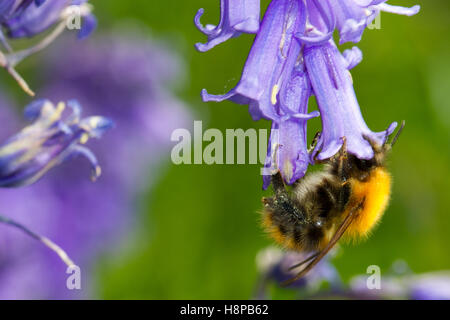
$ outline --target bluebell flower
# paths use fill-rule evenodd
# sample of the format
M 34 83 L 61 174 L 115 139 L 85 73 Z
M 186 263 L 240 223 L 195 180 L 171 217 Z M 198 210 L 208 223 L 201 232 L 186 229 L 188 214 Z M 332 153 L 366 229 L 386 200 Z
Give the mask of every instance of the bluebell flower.
M 416 300 L 450 300 L 450 272 L 447 270 L 441 271 L 433 272 L 417 275 L 411 283 L 409 289 L 409 295 L 411 299 Z
M 290 270 L 291 267 L 306 259 L 309 254 L 290 251 L 285 253 L 281 249 L 274 247 L 268 247 L 259 252 L 256 259 L 257 266 L 261 276 L 260 283 L 256 295 L 256 299 L 267 299 L 268 290 L 267 286 L 271 281 L 280 286 L 285 282 L 296 276 L 299 268 Z M 320 288 L 323 283 L 327 283 L 331 289 L 338 289 L 343 285 L 339 274 L 336 269 L 331 263 L 328 257 L 318 263 L 316 267 L 304 277 L 296 281 L 289 285 L 289 289 L 296 289 L 305 293 L 313 294 Z
M 170 137 L 174 129 L 188 127 L 192 120 L 188 107 L 169 89 L 182 84 L 185 67 L 184 62 L 175 52 L 148 38 L 148 33 L 133 29 L 126 31 L 122 28 L 107 34 L 98 34 L 88 41 L 75 42 L 68 33 L 47 51 L 37 69 L 37 74 L 45 76 L 45 81 L 40 81 L 39 94 L 53 101 L 64 101 L 75 96 L 83 107 L 84 114 L 101 114 L 113 120 L 116 126 L 102 140 L 92 140 L 89 145 L 95 153 L 102 165 L 102 177 L 92 184 L 87 177 L 87 162 L 82 158 L 75 159 L 53 169 L 37 184 L 17 189 L 4 188 L 0 194 L 0 211 L 51 239 L 65 250 L 82 271 L 82 290 L 67 290 L 65 285 L 67 278 L 64 265 L 56 258 L 54 253 L 35 241 L 31 241 L 13 229 L 0 226 L 0 243 L 8 243 L 8 250 L 0 250 L 0 299 L 51 299 L 97 298 L 99 292 L 95 289 L 98 282 L 93 279 L 99 255 L 108 260 L 111 253 L 127 244 L 134 242 L 135 227 L 139 222 L 137 214 L 141 197 L 150 185 L 154 184 L 162 172 L 160 167 L 171 147 Z M 20 127 L 12 105 L 2 102 L 6 95 L 4 91 L 0 96 L 0 123 L 9 125 L 0 127 L 0 139 L 6 138 L 8 133 Z
M 66 29 L 79 29 L 78 34 L 78 38 L 85 38 L 94 30 L 97 24 L 95 17 L 92 13 L 92 6 L 85 0 L 25 0 L 19 1 L 5 0 L 0 5 L 0 24 L 6 32 L 8 37 L 13 39 L 27 37 L 32 37 L 41 33 L 54 26 L 55 26 L 42 40 L 30 47 L 19 51 L 14 50 L 0 29 L 0 42 L 6 50 L 6 54 L 0 51 L 0 67 L 5 68 L 21 87 L 21 88 L 30 95 L 34 97 L 34 93 L 30 88 L 26 82 L 15 69 L 18 64 L 29 56 L 44 49 L 51 43 Z
M 352 277 L 348 283 L 343 283 L 337 269 L 327 258 L 321 261 L 313 270 L 304 277 L 292 283 L 288 288 L 296 290 L 300 298 L 309 299 L 346 299 L 369 300 L 394 299 L 423 300 L 450 300 L 450 270 L 444 270 L 417 274 L 412 272 L 403 261 L 397 261 L 379 280 L 380 287 L 376 289 L 368 285 L 370 274 L 357 275 Z M 277 248 L 270 247 L 260 251 L 257 256 L 257 266 L 261 274 L 256 293 L 256 299 L 267 299 L 269 293 L 268 286 L 270 282 L 281 284 L 298 274 L 289 268 L 304 260 L 308 255 L 292 252 L 284 252 Z M 402 270 L 396 270 L 399 263 Z M 322 282 L 329 286 L 321 286 Z
M 322 124 L 322 132 L 312 156 L 320 160 L 329 159 L 342 147 L 342 136 L 347 138 L 347 150 L 361 159 L 370 159 L 374 156 L 372 148 L 364 136 L 367 136 L 381 145 L 394 130 L 398 123 L 392 123 L 387 130 L 379 133 L 372 132 L 366 124 L 362 116 L 353 87 L 351 75 L 348 70 L 351 61 L 346 60 L 331 40 L 326 44 L 321 45 L 305 46 L 304 57 L 305 62 L 321 116 Z
M 249 106 L 249 112 L 254 120 L 265 119 L 272 121 L 272 131 L 265 166 L 264 189 L 270 182 L 270 176 L 276 169 L 280 171 L 286 183 L 290 184 L 303 177 L 309 164 L 329 158 L 339 150 L 343 142 L 342 138 L 347 137 L 348 151 L 362 159 L 370 159 L 374 155 L 369 143 L 362 137 L 365 135 L 382 144 L 395 128 L 396 123 L 391 124 L 385 131 L 377 133 L 370 130 L 363 119 L 353 87 L 352 79 L 349 70 L 357 65 L 362 59 L 362 52 L 356 47 L 340 54 L 332 38 L 333 32 L 338 28 L 342 42 L 359 41 L 364 30 L 374 17 L 381 11 L 410 15 L 417 13 L 420 6 L 409 8 L 391 6 L 380 0 L 347 0 L 339 1 L 321 0 L 272 0 L 265 14 L 248 57 L 240 80 L 236 87 L 224 95 L 211 95 L 205 89 L 201 92 L 203 100 L 219 102 L 225 100 Z M 311 95 L 315 95 L 322 120 L 322 132 L 316 146 L 311 155 L 307 152 L 306 133 L 307 120 L 319 115 L 315 112 L 308 114 L 308 100 Z M 226 10 L 234 11 L 230 1 Z M 210 39 L 209 45 L 206 49 L 211 48 L 215 43 Z M 236 4 L 235 11 L 240 7 Z
M 12 19 L 18 16 L 28 7 L 33 3 L 37 6 L 39 6 L 47 0 L 3 0 L 0 4 L 0 23 L 2 23 L 7 20 Z
M 81 106 L 75 101 L 70 101 L 66 104 L 71 109 L 69 115 L 65 116 L 66 103 L 60 102 L 56 107 L 49 100 L 38 100 L 25 107 L 25 117 L 33 122 L 0 146 L 0 187 L 14 187 L 28 185 L 38 180 L 50 169 L 76 156 L 84 156 L 89 160 L 92 166 L 92 179 L 95 180 L 101 173 L 100 167 L 94 154 L 83 145 L 92 137 L 99 138 L 104 132 L 112 127 L 112 121 L 99 115 L 81 119 Z
M 96 21 L 95 17 L 91 12 L 91 8 L 87 2 L 89 0 L 52 0 L 50 1 L 37 1 L 32 3 L 12 17 L 2 22 L 3 27 L 6 29 L 9 37 L 13 38 L 32 37 L 44 31 L 58 22 L 63 22 L 73 14 L 78 13 L 85 20 L 79 33 L 83 37 L 88 35 L 96 26 Z
M 410 16 L 418 13 L 420 9 L 420 5 L 416 5 L 410 8 L 386 4 L 387 0 L 342 0 L 340 1 L 333 1 L 331 8 L 336 20 L 336 25 L 340 34 L 340 43 L 351 42 L 357 43 L 361 40 L 363 32 L 366 28 L 376 17 L 381 11 Z
M 423 273 L 416 273 L 412 272 L 404 261 L 397 261 L 390 269 L 388 273 L 383 275 L 380 280 L 380 289 L 376 290 L 372 290 L 367 287 L 368 275 L 361 275 L 355 276 L 350 279 L 349 287 L 347 293 L 356 298 L 381 299 L 397 299 L 420 300 L 450 300 L 450 270 L 441 270 Z M 397 272 L 394 265 L 401 263 L 402 269 L 405 268 L 402 272 Z
M 239 36 L 242 33 L 255 33 L 259 30 L 260 8 L 260 0 L 221 0 L 221 17 L 218 26 L 210 25 L 203 26 L 200 22 L 200 19 L 204 12 L 204 9 L 200 9 L 196 14 L 194 22 L 198 29 L 208 37 L 208 42 L 205 44 L 200 43 L 196 44 L 196 48 L 200 51 L 206 51 L 223 42 L 233 37 Z

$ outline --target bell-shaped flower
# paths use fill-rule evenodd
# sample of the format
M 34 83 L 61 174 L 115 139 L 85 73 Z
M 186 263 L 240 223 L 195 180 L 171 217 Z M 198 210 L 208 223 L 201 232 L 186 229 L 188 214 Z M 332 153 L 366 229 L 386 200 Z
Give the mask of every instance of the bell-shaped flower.
M 239 36 L 242 33 L 255 33 L 259 30 L 260 8 L 260 0 L 221 0 L 221 15 L 219 24 L 217 26 L 213 25 L 202 26 L 200 19 L 204 12 L 204 9 L 199 9 L 194 20 L 195 24 L 199 30 L 207 36 L 208 40 L 207 44 L 197 43 L 196 46 L 197 50 L 204 52 L 210 50 L 215 46 L 231 38 Z
M 84 156 L 90 161 L 92 168 L 91 178 L 94 180 L 102 173 L 95 155 L 83 145 L 91 138 L 100 138 L 102 134 L 113 126 L 112 120 L 99 116 L 93 116 L 81 119 L 81 108 L 77 102 L 73 100 L 68 102 L 67 106 L 71 109 L 66 116 L 66 103 L 60 102 L 56 107 L 49 100 L 38 100 L 25 107 L 25 117 L 33 122 L 0 146 L 0 187 L 14 187 L 27 185 L 33 183 L 39 179 L 50 169 L 76 156 Z
M 304 58 L 306 67 L 321 115 L 322 125 L 322 132 L 315 149 L 314 158 L 320 160 L 329 159 L 342 147 L 344 136 L 347 142 L 347 151 L 362 159 L 369 159 L 373 157 L 372 147 L 365 137 L 382 144 L 393 131 L 397 125 L 394 121 L 386 131 L 376 133 L 371 131 L 364 121 L 353 87 L 352 78 L 348 68 L 354 65 L 354 56 L 359 54 L 353 51 L 347 54 L 348 60 L 342 55 L 330 39 L 330 43 L 314 46 L 306 46 L 304 52 Z

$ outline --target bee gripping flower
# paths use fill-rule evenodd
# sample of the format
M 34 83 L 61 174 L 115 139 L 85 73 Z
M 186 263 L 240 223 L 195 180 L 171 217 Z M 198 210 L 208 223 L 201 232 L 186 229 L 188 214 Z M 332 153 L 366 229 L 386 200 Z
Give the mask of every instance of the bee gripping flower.
M 88 159 L 92 167 L 92 179 L 95 180 L 101 173 L 100 167 L 94 154 L 83 145 L 91 138 L 100 138 L 102 134 L 113 126 L 112 120 L 99 116 L 93 116 L 81 119 L 81 106 L 73 99 L 66 104 L 62 102 L 55 106 L 49 100 L 38 100 L 25 107 L 25 117 L 33 123 L 6 141 L 0 148 L 0 187 L 14 187 L 27 185 L 33 183 L 43 176 L 50 169 L 76 156 L 83 156 Z
M 397 123 L 391 124 L 387 130 L 376 134 L 370 130 L 363 119 L 357 99 L 353 88 L 352 79 L 348 68 L 354 64 L 359 59 L 356 51 L 347 52 L 347 59 L 341 54 L 332 41 L 327 44 L 316 46 L 307 46 L 304 51 L 305 63 L 321 116 L 323 130 L 313 154 L 319 161 L 332 157 L 341 147 L 343 142 L 341 138 L 346 137 L 347 143 L 347 151 L 362 159 L 369 159 L 373 157 L 373 150 L 369 143 L 363 136 L 367 136 L 381 145 L 395 128 Z
M 348 151 L 361 159 L 369 159 L 373 157 L 373 150 L 367 138 L 382 144 L 396 127 L 397 123 L 393 123 L 383 132 L 372 132 L 363 119 L 353 86 L 353 82 L 349 70 L 362 61 L 362 52 L 356 47 L 340 53 L 334 42 L 333 35 L 335 29 L 339 31 L 341 43 L 350 41 L 358 43 L 364 30 L 381 11 L 399 14 L 412 15 L 419 11 L 420 5 L 409 8 L 388 5 L 385 0 L 272 0 L 261 22 L 238 84 L 225 95 L 213 95 L 202 89 L 202 100 L 219 102 L 225 100 L 249 106 L 249 112 L 254 120 L 265 119 L 272 121 L 272 129 L 263 174 L 263 188 L 267 189 L 272 174 L 279 171 L 286 183 L 291 184 L 304 176 L 309 164 L 332 157 L 342 146 L 345 137 Z M 226 38 L 222 32 L 231 29 L 220 26 L 227 26 L 232 11 L 239 12 L 239 21 L 247 21 L 254 18 L 242 6 L 240 1 L 222 1 L 222 15 L 221 24 L 215 28 L 210 27 L 201 29 L 204 33 L 210 32 L 209 43 L 201 51 L 208 50 L 215 45 L 214 41 L 220 42 L 238 34 L 228 32 Z M 311 95 L 315 96 L 320 113 L 322 124 L 322 132 L 312 153 L 308 153 L 306 136 L 307 120 L 320 115 L 317 111 L 308 114 L 308 102 Z M 204 12 L 200 10 L 195 20 L 199 27 L 198 18 Z

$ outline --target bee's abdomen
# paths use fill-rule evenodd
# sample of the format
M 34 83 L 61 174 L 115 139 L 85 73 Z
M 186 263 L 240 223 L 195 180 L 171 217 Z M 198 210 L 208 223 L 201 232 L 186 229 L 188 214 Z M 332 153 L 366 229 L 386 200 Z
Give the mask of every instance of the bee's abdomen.
M 379 167 L 372 171 L 370 175 L 366 181 L 358 181 L 356 180 L 353 182 L 352 205 L 348 206 L 348 210 L 350 210 L 361 202 L 363 203 L 362 207 L 359 211 L 357 216 L 354 221 L 349 227 L 346 232 L 346 236 L 350 238 L 365 237 L 379 221 L 387 207 L 390 195 L 391 181 L 389 173 L 383 168 Z

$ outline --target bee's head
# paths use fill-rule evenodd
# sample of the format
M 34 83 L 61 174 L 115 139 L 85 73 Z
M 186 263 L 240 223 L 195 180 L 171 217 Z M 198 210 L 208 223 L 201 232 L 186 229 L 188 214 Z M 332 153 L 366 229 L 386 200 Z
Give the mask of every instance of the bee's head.
M 360 171 L 364 172 L 369 171 L 374 167 L 375 167 L 377 163 L 376 159 L 377 155 L 376 152 L 374 158 L 368 160 L 362 159 L 357 158 L 357 157 L 352 155 L 350 160 L 353 165 L 354 168 Z

